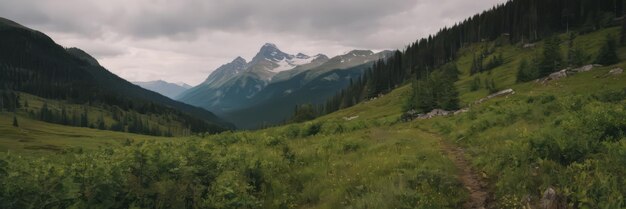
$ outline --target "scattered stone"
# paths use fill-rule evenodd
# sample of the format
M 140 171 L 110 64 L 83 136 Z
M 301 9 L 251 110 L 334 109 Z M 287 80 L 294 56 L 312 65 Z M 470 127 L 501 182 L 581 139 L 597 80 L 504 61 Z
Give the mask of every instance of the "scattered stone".
M 355 116 L 347 117 L 343 117 L 344 120 L 348 121 L 353 120 L 359 118 L 359 116 L 357 115 Z
M 488 100 L 492 99 L 496 97 L 500 97 L 510 95 L 515 94 L 515 91 L 512 89 L 505 89 L 490 95 L 484 98 L 478 100 L 473 103 L 476 104 L 480 104 Z
M 537 79 L 537 82 L 545 85 L 546 84 L 550 81 L 557 80 L 570 76 L 576 73 L 585 72 L 593 70 L 593 69 L 598 67 L 602 67 L 602 65 L 596 64 L 590 64 L 578 68 L 572 69 L 564 69 L 557 72 L 553 73 L 546 77 L 539 79 Z
M 554 188 L 550 187 L 549 188 L 545 190 L 542 197 L 540 201 L 540 208 L 543 209 L 557 209 L 561 208 L 559 202 L 559 197 L 557 193 Z
M 622 74 L 624 70 L 621 68 L 617 68 L 610 70 L 608 73 L 608 75 L 613 75 L 613 76 L 617 75 Z
M 401 121 L 406 122 L 408 122 L 418 117 L 419 113 L 415 110 L 413 109 L 406 112 L 401 115 Z
M 528 43 L 526 44 L 525 45 L 524 43 L 523 48 L 532 48 L 536 46 L 536 44 L 534 43 Z
M 469 108 L 463 108 L 461 109 L 456 111 L 452 114 L 456 115 L 470 111 L 469 110 Z
M 419 114 L 417 118 L 420 119 L 428 119 L 439 116 L 445 116 L 453 114 L 455 112 L 449 111 L 448 111 L 441 109 L 435 109 L 430 112 L 426 114 Z
M 566 77 L 573 74 L 573 71 L 571 71 L 567 69 L 563 69 L 563 70 L 558 71 L 551 74 L 544 78 L 538 80 L 539 83 L 544 84 L 548 83 L 549 81 L 558 80 Z
M 580 72 L 584 72 L 591 71 L 594 67 L 598 67 L 594 65 L 589 64 L 591 65 L 587 65 L 574 69 L 570 70 L 573 72 L 577 72 L 576 73 Z

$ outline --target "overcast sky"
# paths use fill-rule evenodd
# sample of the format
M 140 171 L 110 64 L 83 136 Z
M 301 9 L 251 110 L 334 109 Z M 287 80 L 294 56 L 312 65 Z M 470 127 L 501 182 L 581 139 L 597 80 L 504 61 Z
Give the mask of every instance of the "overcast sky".
M 48 34 L 61 46 L 81 48 L 97 58 L 99 62 L 109 70 L 130 81 L 145 81 L 162 79 L 171 82 L 185 82 L 194 86 L 203 81 L 214 69 L 238 56 L 250 60 L 265 42 L 275 43 L 282 51 L 293 54 L 300 52 L 311 55 L 323 53 L 331 57 L 355 49 L 401 49 L 417 39 L 436 32 L 442 27 L 451 25 L 506 0 L 245 0 L 29 0 L 0 0 L 0 15 L 24 25 Z

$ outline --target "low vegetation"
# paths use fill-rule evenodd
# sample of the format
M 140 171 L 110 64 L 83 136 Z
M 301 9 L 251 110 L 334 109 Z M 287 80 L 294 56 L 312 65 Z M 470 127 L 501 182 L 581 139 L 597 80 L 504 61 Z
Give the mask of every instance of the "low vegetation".
M 327 105 L 335 112 L 316 118 L 316 106 L 299 106 L 291 124 L 254 131 L 226 132 L 214 135 L 199 134 L 165 138 L 45 123 L 31 118 L 25 102 L 7 104 L 0 114 L 0 200 L 0 208 L 461 208 L 472 196 L 459 177 L 461 169 L 446 156 L 442 144 L 460 147 L 473 171 L 487 183 L 484 189 L 489 196 L 487 206 L 495 208 L 521 208 L 539 205 L 544 191 L 553 189 L 557 197 L 553 200 L 562 208 L 626 208 L 626 120 L 626 74 L 609 75 L 610 70 L 626 67 L 626 48 L 615 43 L 619 28 L 613 27 L 587 33 L 551 35 L 527 48 L 523 42 L 510 44 L 497 41 L 480 41 L 454 50 L 459 54 L 440 55 L 432 73 L 423 64 L 419 76 L 403 79 L 399 60 L 378 65 L 368 75 L 378 73 L 387 68 L 394 68 L 399 75 L 388 82 L 361 79 Z M 435 108 L 454 109 L 468 108 L 466 113 L 402 123 L 399 118 L 406 110 L 415 109 L 424 112 Z M 565 68 L 592 64 L 602 61 L 604 66 L 544 83 L 531 81 Z M 488 48 L 492 63 L 489 70 L 473 70 L 477 59 L 473 52 Z M 473 102 L 503 88 L 513 88 L 516 94 L 492 99 L 478 105 Z M 436 49 L 426 47 L 432 41 L 419 41 L 406 54 L 414 55 Z M 26 94 L 21 95 L 27 98 L 29 108 L 41 109 L 44 103 Z M 513 40 L 524 39 L 526 34 L 514 34 Z M 89 108 L 90 123 L 97 108 Z M 609 20 L 588 27 L 609 25 Z M 433 61 L 425 58 L 414 65 Z M 465 39 L 482 40 L 473 35 Z M 140 119 L 152 117 L 141 114 Z

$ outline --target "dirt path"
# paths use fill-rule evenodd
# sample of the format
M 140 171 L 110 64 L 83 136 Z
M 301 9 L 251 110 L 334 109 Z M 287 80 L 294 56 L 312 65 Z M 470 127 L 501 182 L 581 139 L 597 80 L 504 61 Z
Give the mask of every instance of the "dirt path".
M 469 162 L 466 160 L 464 150 L 457 146 L 447 142 L 443 140 L 440 140 L 440 146 L 443 152 L 448 155 L 455 165 L 459 170 L 459 174 L 458 178 L 469 192 L 470 194 L 470 199 L 465 203 L 464 203 L 463 207 L 469 209 L 476 209 L 474 208 L 482 209 L 487 208 L 487 201 L 489 193 L 487 191 L 486 184 L 480 175 L 475 172 L 472 168 Z

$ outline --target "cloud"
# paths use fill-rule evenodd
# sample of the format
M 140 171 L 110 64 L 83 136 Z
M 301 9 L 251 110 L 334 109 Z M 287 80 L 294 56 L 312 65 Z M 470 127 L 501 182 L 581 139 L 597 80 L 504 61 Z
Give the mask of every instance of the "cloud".
M 369 0 L 266 0 L 262 1 L 224 0 L 110 0 L 106 1 L 92 0 L 22 0 L 18 1 L 0 1 L 0 15 L 48 34 L 61 45 L 79 47 L 92 54 L 111 71 L 129 80 L 144 80 L 161 79 L 175 82 L 182 81 L 192 84 L 200 83 L 215 68 L 237 56 L 250 59 L 264 42 L 274 42 L 283 50 L 292 53 L 302 52 L 310 54 L 324 53 L 333 56 L 354 48 L 375 50 L 401 48 L 417 39 L 438 31 L 441 27 L 453 24 L 505 0 L 397 0 L 391 1 Z

